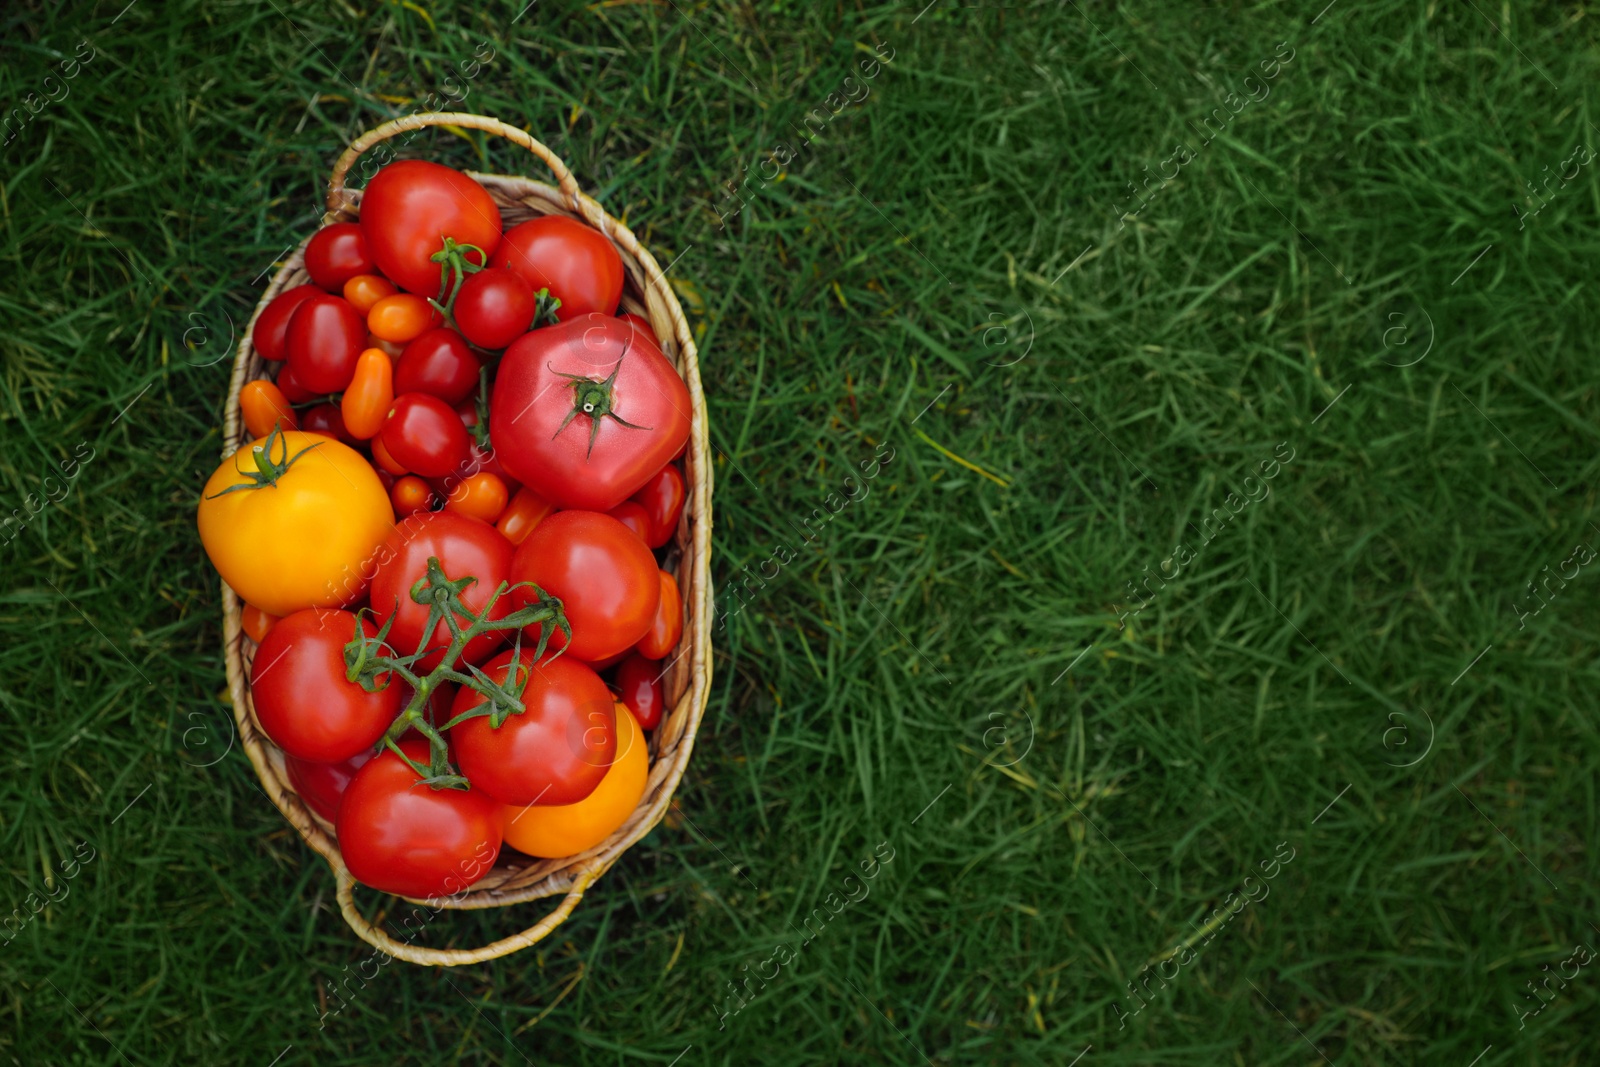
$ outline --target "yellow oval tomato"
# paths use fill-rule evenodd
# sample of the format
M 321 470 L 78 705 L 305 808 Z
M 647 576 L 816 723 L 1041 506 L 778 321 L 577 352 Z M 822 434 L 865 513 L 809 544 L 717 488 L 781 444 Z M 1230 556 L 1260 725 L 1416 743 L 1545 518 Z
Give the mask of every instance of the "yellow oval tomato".
M 588 797 L 574 804 L 554 806 L 505 807 L 503 813 L 504 843 L 531 856 L 554 859 L 575 855 L 602 843 L 626 821 L 637 807 L 647 784 L 649 767 L 645 734 L 625 704 L 616 703 L 617 755 L 602 781 Z
M 309 607 L 331 607 L 349 603 L 364 591 L 374 570 L 373 556 L 394 526 L 394 514 L 386 491 L 369 463 L 346 444 L 315 434 L 291 430 L 248 443 L 223 462 L 206 483 L 198 510 L 198 528 L 205 550 L 221 576 L 239 596 L 262 611 L 281 617 Z

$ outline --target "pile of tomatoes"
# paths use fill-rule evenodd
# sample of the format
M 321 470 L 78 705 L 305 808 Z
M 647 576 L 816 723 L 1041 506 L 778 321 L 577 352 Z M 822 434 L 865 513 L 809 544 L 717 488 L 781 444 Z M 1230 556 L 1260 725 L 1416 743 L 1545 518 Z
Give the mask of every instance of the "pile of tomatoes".
M 283 291 L 257 315 L 250 341 L 277 373 L 241 389 L 240 410 L 252 440 L 223 462 L 204 487 L 197 517 L 203 545 L 222 577 L 244 602 L 244 629 L 257 644 L 250 686 L 258 724 L 284 755 L 289 780 L 307 805 L 335 828 L 345 863 L 358 881 L 418 899 L 455 894 L 489 872 L 504 845 L 534 857 L 565 858 L 604 842 L 637 807 L 648 778 L 647 734 L 664 716 L 663 676 L 684 631 L 679 585 L 665 568 L 687 497 L 681 462 L 690 432 L 690 394 L 645 319 L 619 312 L 625 269 L 613 244 L 597 230 L 565 216 L 543 216 L 505 229 L 497 203 L 471 176 L 428 161 L 400 161 L 381 169 L 362 194 L 359 221 L 324 226 L 304 248 L 309 283 Z

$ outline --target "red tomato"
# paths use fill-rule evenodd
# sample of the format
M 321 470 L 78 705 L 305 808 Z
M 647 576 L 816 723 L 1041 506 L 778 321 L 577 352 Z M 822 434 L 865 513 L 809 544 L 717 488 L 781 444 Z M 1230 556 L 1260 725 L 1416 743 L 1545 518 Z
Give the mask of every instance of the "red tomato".
M 642 316 L 629 312 L 618 316 L 624 321 L 629 323 L 642 332 L 657 348 L 661 347 L 659 339 L 649 321 Z
M 386 279 L 374 274 L 359 274 L 347 280 L 342 290 L 344 296 L 360 314 L 366 315 L 374 304 L 385 297 L 394 295 L 397 291 L 396 287 Z
M 486 715 L 468 720 L 450 731 L 461 769 L 476 788 L 509 805 L 565 805 L 584 799 L 594 790 L 615 758 L 617 736 L 613 701 L 605 684 L 591 668 L 564 655 L 531 667 L 531 650 L 525 646 L 520 653 L 519 672 L 527 679 L 521 697 L 526 710 L 509 716 L 495 729 Z M 457 694 L 451 710 L 452 717 L 485 703 L 482 694 L 465 686 Z M 484 669 L 497 684 L 505 682 L 513 652 L 507 649 Z
M 459 291 L 452 312 L 461 333 L 473 344 L 485 349 L 502 349 L 526 332 L 533 321 L 537 305 L 534 291 L 520 275 L 509 269 L 492 267 L 468 276 Z
M 295 311 L 289 322 L 285 347 L 289 367 L 297 382 L 318 395 L 342 391 L 353 377 L 357 360 L 365 345 L 367 327 L 359 313 L 343 298 L 325 294 L 317 294 L 306 299 Z
M 307 432 L 315 433 L 351 444 L 358 443 L 357 439 L 349 433 L 344 424 L 340 407 L 331 403 L 321 403 L 307 410 L 301 420 L 301 429 Z
M 458 331 L 445 327 L 427 331 L 406 345 L 395 368 L 395 390 L 397 394 L 424 393 L 438 397 L 453 407 L 461 403 L 478 388 L 481 364 Z
M 349 280 L 359 275 L 370 274 L 375 269 L 361 228 L 357 223 L 346 222 L 332 224 L 321 229 L 312 237 L 305 250 L 304 262 L 314 284 L 329 292 L 340 293 Z
M 385 165 L 368 184 L 362 196 L 360 223 L 380 272 L 409 292 L 441 299 L 441 267 L 429 257 L 443 248 L 443 236 L 480 248 L 486 257 L 492 256 L 501 242 L 501 221 L 499 210 L 489 193 L 469 176 L 445 166 L 427 161 L 407 160 Z M 472 261 L 488 265 L 474 256 Z
M 267 736 L 285 752 L 311 761 L 332 762 L 348 758 L 376 744 L 402 709 L 402 685 L 392 677 L 378 692 L 369 693 L 358 684 L 347 680 L 343 649 L 355 633 L 356 615 L 347 611 L 311 608 L 292 613 L 274 625 L 258 649 L 252 667 L 251 690 L 256 716 Z M 370 620 L 362 620 L 367 634 L 377 633 Z
M 433 500 L 433 491 L 426 481 L 412 475 L 397 478 L 389 492 L 397 517 L 403 517 L 416 513 L 430 510 Z
M 330 823 L 335 822 L 340 799 L 358 770 L 373 757 L 373 752 L 364 751 L 343 761 L 329 763 L 313 762 L 285 755 L 286 776 L 291 787 L 311 809 Z
M 665 705 L 663 680 L 665 669 L 659 661 L 647 658 L 634 652 L 622 661 L 616 672 L 614 686 L 624 704 L 633 712 L 641 727 L 648 730 L 657 727 L 664 713 Z
M 445 508 L 490 523 L 495 523 L 508 503 L 508 492 L 504 481 L 492 473 L 480 472 L 469 476 L 458 483 L 447 496 Z
M 491 398 L 490 435 L 500 462 L 511 476 L 561 507 L 608 511 L 642 488 L 683 447 L 690 431 L 690 400 L 686 385 L 663 355 L 627 324 L 611 316 L 588 315 L 526 334 L 505 351 Z
M 676 579 L 663 569 L 660 573 L 660 596 L 657 610 L 649 632 L 637 643 L 637 652 L 654 660 L 663 658 L 676 647 L 681 638 L 684 626 L 682 601 Z
M 396 398 L 378 438 L 389 456 L 406 470 L 425 477 L 440 478 L 459 471 L 469 459 L 469 435 L 455 411 L 440 398 L 421 393 L 407 393 Z
M 642 540 L 646 541 L 650 531 L 650 520 L 644 508 L 636 502 L 629 500 L 610 510 L 608 514 L 619 521 Z
M 289 367 L 285 362 L 280 369 L 277 380 L 278 386 L 288 401 L 292 404 L 303 404 L 315 398 L 317 394 L 306 388 L 295 379 Z
M 508 579 L 513 550 L 509 542 L 489 524 L 450 511 L 414 515 L 400 522 L 376 553 L 377 571 L 371 585 L 371 603 L 380 626 L 392 616 L 396 616 L 386 642 L 404 656 L 420 650 L 429 608 L 412 600 L 412 586 L 426 578 L 428 557 L 436 556 L 449 580 L 471 577 L 477 580 L 460 594 L 463 604 L 472 612 L 481 612 L 501 582 Z M 488 658 L 505 637 L 502 631 L 478 635 L 467 646 L 457 663 L 476 664 Z M 437 665 L 452 636 L 443 618 L 428 639 L 428 647 L 433 650 L 412 671 L 429 672 Z M 492 617 L 501 618 L 521 605 L 514 592 L 498 599 Z
M 534 528 L 555 510 L 552 505 L 530 489 L 522 488 L 513 496 L 497 522 L 497 528 L 514 545 L 520 545 Z
M 544 288 L 562 302 L 557 312 L 562 322 L 590 312 L 615 313 L 620 301 L 624 276 L 622 261 L 614 245 L 599 231 L 579 221 L 560 215 L 547 215 L 519 224 L 508 231 L 490 262 L 495 267 L 508 267 L 523 277 L 534 293 Z
M 656 616 L 661 586 L 654 557 L 640 538 L 608 514 L 584 511 L 561 511 L 539 523 L 516 550 L 510 569 L 511 582 L 529 582 L 562 601 L 572 632 L 569 653 L 586 662 L 597 662 L 625 651 L 648 633 Z M 551 648 L 558 647 L 566 640 L 559 630 L 551 635 Z M 527 602 L 529 589 L 513 590 L 520 603 Z M 528 630 L 537 637 L 537 625 Z
M 307 284 L 294 287 L 281 293 L 270 302 L 257 319 L 251 330 L 251 340 L 254 348 L 265 360 L 280 361 L 286 358 L 284 348 L 286 330 L 291 317 L 305 299 L 321 292 L 316 286 Z
M 642 506 L 649 518 L 650 529 L 645 541 L 653 548 L 660 548 L 669 542 L 676 533 L 686 499 L 686 483 L 681 470 L 674 464 L 668 463 L 633 496 L 632 500 Z
M 481 790 L 438 789 L 418 784 L 418 774 L 393 752 L 385 749 L 359 770 L 340 801 L 336 829 L 343 859 L 354 878 L 374 889 L 420 899 L 456 894 L 480 879 L 491 869 L 502 845 L 501 806 Z M 428 762 L 428 745 L 422 738 L 404 738 L 398 743 L 409 759 L 425 767 Z

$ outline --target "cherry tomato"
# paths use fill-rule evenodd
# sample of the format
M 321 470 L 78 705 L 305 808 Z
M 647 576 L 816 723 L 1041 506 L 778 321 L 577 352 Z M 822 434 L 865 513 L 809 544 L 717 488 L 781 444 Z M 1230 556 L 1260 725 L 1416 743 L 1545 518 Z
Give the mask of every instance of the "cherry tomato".
M 508 494 L 505 482 L 492 473 L 480 472 L 463 479 L 447 496 L 444 508 L 490 523 L 495 523 L 507 506 Z
M 393 369 L 390 357 L 382 349 L 368 348 L 359 356 L 353 377 L 341 400 L 340 409 L 346 431 L 355 439 L 368 441 L 380 432 L 394 401 Z
M 298 404 L 307 402 L 315 398 L 318 394 L 299 383 L 286 362 L 280 369 L 276 382 L 286 398 L 292 403 Z
M 380 349 L 390 356 L 391 361 L 398 360 L 403 351 L 405 346 L 379 338 L 369 332 L 367 339 L 367 347 Z
M 477 579 L 460 594 L 466 609 L 481 613 L 501 582 L 507 580 L 514 548 L 494 527 L 475 519 L 446 510 L 416 515 L 399 523 L 375 555 L 378 569 L 371 588 L 371 603 L 380 625 L 395 617 L 387 640 L 402 656 L 421 650 L 429 609 L 411 597 L 412 586 L 426 578 L 428 557 L 437 557 L 447 578 L 454 580 L 469 577 Z M 479 634 L 466 647 L 457 663 L 476 664 L 490 657 L 505 637 L 504 631 Z M 426 644 L 431 651 L 413 670 L 427 671 L 436 666 L 452 637 L 445 621 L 440 618 Z M 502 618 L 522 604 L 512 593 L 498 598 L 491 617 Z
M 308 807 L 331 824 L 335 822 L 340 799 L 359 769 L 373 757 L 373 753 L 365 750 L 345 760 L 329 763 L 308 761 L 285 755 L 286 776 L 290 785 Z
M 646 730 L 653 729 L 659 724 L 664 714 L 665 704 L 663 680 L 665 669 L 661 663 L 635 652 L 623 659 L 616 671 L 614 688 L 618 691 L 621 700 L 635 715 L 640 726 Z
M 357 439 L 347 431 L 342 418 L 340 407 L 332 403 L 320 403 L 304 412 L 303 428 L 306 432 L 315 433 L 351 444 L 357 443 Z
M 392 751 L 385 749 L 360 769 L 341 798 L 335 827 L 343 859 L 354 878 L 375 889 L 418 899 L 436 898 L 460 892 L 488 873 L 499 853 L 502 839 L 501 806 L 481 790 L 437 789 L 419 783 L 417 772 Z M 424 767 L 428 761 L 428 745 L 424 739 L 407 737 L 398 742 L 409 759 Z
M 658 336 L 647 319 L 640 315 L 628 311 L 618 316 L 642 332 L 657 348 L 661 347 Z
M 506 268 L 491 267 L 471 275 L 462 283 L 453 308 L 453 315 L 462 334 L 473 344 L 485 349 L 502 349 L 526 332 L 533 321 L 537 305 L 534 291 L 518 273 Z
M 368 251 L 365 237 L 358 223 L 343 222 L 332 224 L 321 229 L 312 237 L 305 250 L 305 266 L 314 284 L 329 292 L 340 293 L 348 281 L 356 276 L 370 274 L 374 268 L 374 263 Z
M 554 512 L 554 507 L 532 490 L 524 487 L 518 490 L 502 513 L 497 523 L 497 528 L 514 545 L 520 545 L 538 524 Z
M 407 471 L 429 478 L 440 478 L 459 470 L 469 459 L 469 435 L 454 410 L 441 399 L 422 393 L 407 393 L 396 398 L 378 438 L 389 456 Z
M 423 298 L 410 293 L 400 293 L 377 300 L 367 314 L 366 326 L 377 338 L 399 344 L 410 342 L 429 330 L 439 327 L 442 321 L 438 313 Z
M 508 716 L 497 729 L 486 715 L 464 721 L 450 731 L 462 772 L 474 785 L 503 803 L 522 805 L 566 805 L 586 798 L 604 778 L 618 751 L 614 702 L 602 679 L 591 668 L 564 655 L 533 666 L 530 650 L 525 647 L 518 654 L 518 674 L 526 680 L 521 697 L 526 710 Z M 483 695 L 465 686 L 457 694 L 451 710 L 452 718 L 485 703 Z M 497 685 L 506 681 L 514 651 L 506 650 L 490 662 L 484 670 Z
M 637 809 L 647 787 L 649 775 L 648 749 L 641 727 L 627 707 L 616 705 L 617 757 L 598 786 L 586 798 L 574 804 L 559 806 L 503 807 L 502 822 L 505 843 L 533 857 L 556 859 L 576 855 L 602 844 L 627 822 Z
M 430 258 L 443 247 L 443 237 L 480 248 L 485 256 L 492 256 L 501 241 L 501 220 L 498 207 L 487 191 L 468 175 L 436 163 L 410 160 L 387 164 L 368 182 L 362 197 L 360 222 L 381 273 L 409 292 L 442 299 L 440 264 Z M 473 254 L 472 262 L 487 264 Z
M 639 504 L 630 500 L 622 503 L 608 512 L 611 517 L 615 518 L 640 538 L 641 541 L 646 541 L 650 531 L 650 520 L 644 508 Z
M 541 521 L 518 547 L 510 568 L 511 582 L 529 582 L 562 601 L 573 633 L 568 651 L 581 661 L 596 662 L 627 650 L 649 632 L 655 618 L 661 590 L 656 563 L 647 545 L 617 520 L 600 512 L 560 511 Z M 530 590 L 518 589 L 509 594 L 521 603 L 528 601 Z M 551 635 L 550 647 L 560 647 L 566 638 L 558 631 Z M 537 625 L 529 629 L 537 637 Z
M 403 517 L 419 512 L 430 511 L 433 501 L 433 490 L 426 481 L 413 475 L 397 478 L 389 492 L 397 517 Z
M 257 319 L 251 331 L 252 346 L 265 360 L 280 361 L 286 358 L 284 348 L 286 331 L 289 320 L 304 300 L 321 292 L 316 286 L 307 284 L 294 287 L 281 293 L 270 302 Z
M 241 389 L 239 400 L 242 419 L 249 434 L 254 438 L 265 437 L 276 427 L 286 430 L 295 430 L 300 428 L 298 420 L 282 390 L 270 381 L 254 380 L 246 383 Z
M 366 337 L 366 325 L 352 306 L 341 297 L 318 293 L 306 299 L 295 311 L 289 322 L 285 347 L 289 366 L 298 382 L 315 394 L 337 393 L 349 384 Z
M 649 517 L 650 529 L 645 541 L 653 548 L 660 548 L 669 542 L 676 533 L 686 500 L 686 486 L 683 474 L 676 465 L 668 463 L 632 497 L 633 501 L 641 505 Z
M 344 296 L 361 315 L 365 316 L 376 302 L 385 297 L 395 295 L 398 291 L 394 284 L 378 275 L 368 273 L 356 275 L 345 282 L 342 290 Z
M 684 626 L 682 599 L 676 579 L 663 569 L 660 573 L 660 596 L 656 614 L 649 631 L 637 644 L 637 652 L 651 659 L 662 659 L 676 646 L 681 638 Z
M 258 645 L 262 642 L 278 620 L 278 616 L 273 615 L 246 602 L 241 613 L 241 626 L 247 636 Z
M 395 389 L 397 394 L 424 393 L 438 397 L 452 406 L 462 403 L 478 388 L 481 364 L 458 331 L 448 328 L 437 328 L 424 333 L 406 345 L 395 368 Z
M 379 676 L 382 688 L 372 693 L 346 678 L 344 649 L 355 633 L 356 615 L 347 611 L 307 608 L 284 617 L 272 629 L 255 654 L 250 685 L 255 714 L 267 736 L 285 752 L 304 759 L 328 763 L 345 759 L 374 746 L 402 709 L 402 686 L 398 678 Z M 362 619 L 362 627 L 369 635 L 377 633 L 370 620 Z
M 592 227 L 565 216 L 547 215 L 520 224 L 508 230 L 490 261 L 493 267 L 508 267 L 523 277 L 535 294 L 543 288 L 562 302 L 557 312 L 561 322 L 591 312 L 602 312 L 608 316 L 615 315 L 622 293 L 624 273 L 621 257 L 609 239 Z
M 377 470 L 395 477 L 406 475 L 410 472 L 392 457 L 383 446 L 381 436 L 374 436 L 368 443 L 371 450 L 375 466 Z

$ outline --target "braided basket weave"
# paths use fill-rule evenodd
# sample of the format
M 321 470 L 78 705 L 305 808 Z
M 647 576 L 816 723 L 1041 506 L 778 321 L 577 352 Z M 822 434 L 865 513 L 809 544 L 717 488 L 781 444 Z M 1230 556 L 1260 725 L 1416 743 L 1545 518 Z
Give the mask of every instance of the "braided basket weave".
M 312 848 L 325 858 L 335 874 L 341 914 L 360 938 L 394 957 L 421 965 L 460 966 L 503 956 L 535 944 L 566 919 L 587 890 L 620 856 L 662 819 L 691 754 L 708 695 L 711 669 L 709 570 L 712 474 L 708 461 L 706 414 L 693 338 L 683 312 L 656 261 L 631 232 L 580 191 L 569 169 L 551 150 L 522 131 L 489 117 L 458 113 L 430 113 L 393 120 L 367 132 L 350 145 L 334 166 L 323 225 L 358 219 L 361 194 L 344 188 L 344 180 L 360 154 L 390 137 L 427 126 L 445 125 L 489 131 L 529 150 L 551 169 L 556 187 L 518 177 L 472 173 L 498 204 L 506 228 L 544 214 L 565 214 L 600 230 L 618 249 L 626 272 L 622 309 L 646 316 L 660 340 L 663 351 L 685 380 L 691 400 L 691 433 L 686 455 L 687 502 L 666 565 L 680 584 L 686 616 L 682 642 L 663 679 L 668 711 L 651 736 L 649 782 L 635 812 L 606 842 L 584 853 L 559 860 L 538 860 L 504 852 L 490 873 L 459 894 L 424 905 L 455 909 L 495 908 L 560 895 L 561 903 L 531 927 L 473 950 L 429 948 L 395 940 L 355 906 L 355 882 L 344 863 L 331 826 L 310 810 L 287 781 L 282 754 L 266 739 L 254 715 L 248 681 L 256 646 L 241 630 L 241 601 L 224 582 L 222 588 L 227 676 L 241 743 L 267 795 Z M 239 406 L 240 388 L 250 380 L 269 377 L 268 364 L 253 350 L 247 328 L 236 355 L 224 420 L 224 459 L 247 441 Z M 257 306 L 250 326 L 277 294 L 307 281 L 303 241 L 275 276 Z

